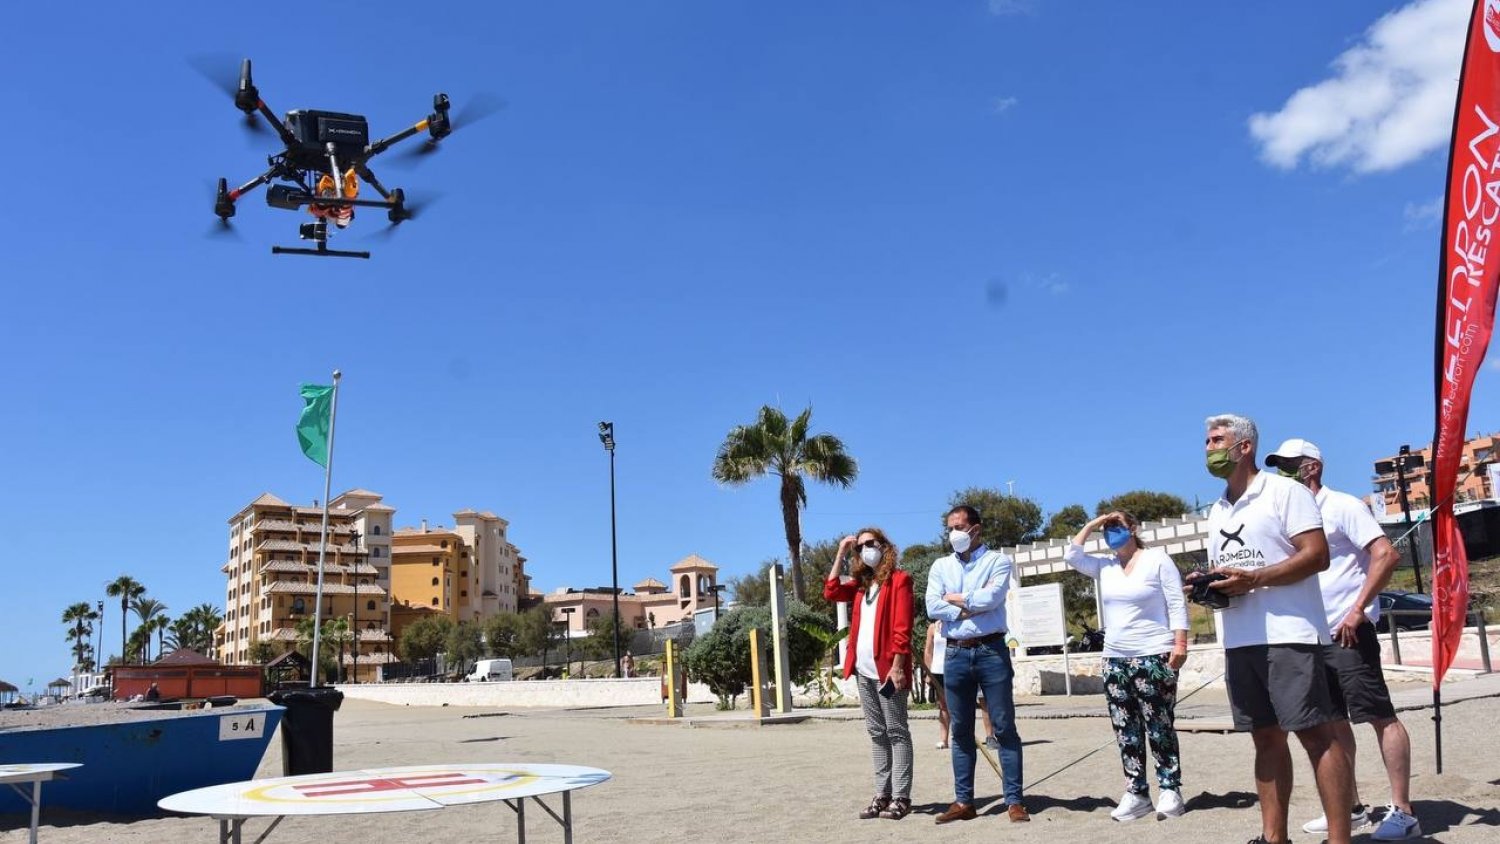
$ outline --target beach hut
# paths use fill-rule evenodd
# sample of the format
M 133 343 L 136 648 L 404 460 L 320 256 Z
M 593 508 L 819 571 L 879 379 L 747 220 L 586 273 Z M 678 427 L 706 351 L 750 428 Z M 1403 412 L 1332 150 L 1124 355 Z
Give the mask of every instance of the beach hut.
M 241 698 L 255 698 L 263 696 L 263 679 L 259 666 L 226 666 L 193 650 L 184 648 L 171 652 L 147 666 L 114 666 L 114 699 L 127 700 L 138 694 L 145 696 L 152 684 L 157 684 L 162 700 L 185 698 L 193 699 L 226 696 Z
M 17 687 L 0 679 L 0 706 L 7 705 L 13 703 L 16 699 L 18 691 Z
M 67 697 L 72 690 L 73 686 L 72 682 L 63 678 L 59 678 L 52 681 L 47 684 L 47 694 L 55 700 L 60 701 Z

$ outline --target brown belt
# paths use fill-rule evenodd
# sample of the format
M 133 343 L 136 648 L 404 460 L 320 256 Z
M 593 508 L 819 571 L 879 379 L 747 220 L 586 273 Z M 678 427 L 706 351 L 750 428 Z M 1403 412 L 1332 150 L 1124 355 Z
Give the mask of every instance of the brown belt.
M 1004 643 L 1005 631 L 1000 631 L 995 633 L 981 637 L 966 639 L 949 639 L 947 643 L 959 648 L 969 649 L 977 647 L 981 645 Z

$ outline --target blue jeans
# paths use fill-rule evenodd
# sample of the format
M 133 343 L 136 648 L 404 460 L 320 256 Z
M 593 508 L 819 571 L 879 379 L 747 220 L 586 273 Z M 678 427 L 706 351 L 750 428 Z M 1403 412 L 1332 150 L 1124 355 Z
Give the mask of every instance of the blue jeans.
M 1007 804 L 1022 804 L 1022 743 L 1015 725 L 1013 695 L 1013 670 L 1009 651 L 1002 642 L 963 649 L 950 644 L 945 652 L 944 685 L 950 716 L 951 758 L 954 778 L 956 803 L 972 804 L 974 796 L 974 772 L 977 752 L 974 734 L 976 700 L 979 693 L 983 693 L 1000 751 L 1004 797 Z

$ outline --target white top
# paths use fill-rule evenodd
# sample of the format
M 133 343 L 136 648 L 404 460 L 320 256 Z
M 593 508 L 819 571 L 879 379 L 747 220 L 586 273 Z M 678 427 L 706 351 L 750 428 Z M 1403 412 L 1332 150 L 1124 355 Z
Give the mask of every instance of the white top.
M 82 767 L 82 763 L 8 763 L 0 765 L 0 783 L 29 782 L 45 782 L 56 778 L 59 772 Z
M 1071 543 L 1064 553 L 1064 561 L 1073 568 L 1098 580 L 1105 636 L 1103 655 L 1107 657 L 1128 658 L 1168 654 L 1175 643 L 1174 630 L 1189 630 L 1186 602 L 1182 589 L 1182 579 L 1176 565 L 1164 550 L 1153 547 L 1138 549 L 1129 574 L 1117 556 L 1095 556 L 1086 554 L 1081 546 Z
M 1318 576 L 1330 630 L 1348 615 L 1368 577 L 1370 558 L 1368 546 L 1385 535 L 1379 524 L 1363 502 L 1351 495 L 1324 487 L 1316 495 L 1329 547 L 1330 566 Z M 1373 599 L 1364 611 L 1372 622 L 1378 622 L 1380 615 L 1379 600 Z
M 945 659 L 947 640 L 942 633 L 941 624 L 934 623 L 932 627 L 935 631 L 933 641 L 931 664 L 928 669 L 930 674 L 939 675 L 944 674 Z
M 1312 493 L 1296 481 L 1261 470 L 1238 501 L 1232 504 L 1222 497 L 1210 508 L 1208 523 L 1210 566 L 1255 569 L 1281 563 L 1296 552 L 1290 538 L 1323 526 L 1318 507 Z M 1310 576 L 1296 583 L 1258 588 L 1244 595 L 1230 597 L 1230 606 L 1222 611 L 1223 647 L 1228 648 L 1268 644 L 1327 644 L 1331 642 L 1317 578 Z
M 157 801 L 163 810 L 225 818 L 300 815 L 334 815 L 429 810 L 455 805 L 519 799 L 592 786 L 610 779 L 611 773 L 599 769 L 568 765 L 542 764 L 461 763 L 450 765 L 424 765 L 358 770 L 236 782 L 177 793 Z
M 864 601 L 861 611 L 859 628 L 857 632 L 855 669 L 860 676 L 876 680 L 880 679 L 875 661 L 875 614 L 876 600 L 880 586 L 872 581 L 864 596 L 856 595 L 856 600 Z

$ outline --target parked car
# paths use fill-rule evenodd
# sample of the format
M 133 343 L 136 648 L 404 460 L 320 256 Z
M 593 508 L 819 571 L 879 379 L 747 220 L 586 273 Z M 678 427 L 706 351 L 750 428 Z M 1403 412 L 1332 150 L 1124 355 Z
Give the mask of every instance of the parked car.
M 1397 630 L 1427 630 L 1430 624 L 1432 608 L 1432 598 L 1426 594 L 1388 591 L 1379 593 L 1378 600 L 1382 617 L 1377 626 L 1380 631 L 1389 630 L 1389 621 L 1386 616 L 1393 609 L 1400 612 L 1395 617 Z

